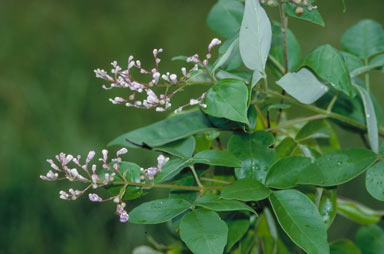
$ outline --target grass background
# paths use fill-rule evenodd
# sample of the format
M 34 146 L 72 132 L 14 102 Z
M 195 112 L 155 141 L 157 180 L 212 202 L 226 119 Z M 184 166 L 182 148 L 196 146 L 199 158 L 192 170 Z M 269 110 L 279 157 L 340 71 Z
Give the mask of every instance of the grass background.
M 65 202 L 58 199 L 59 189 L 69 189 L 68 184 L 55 184 L 43 182 L 38 177 L 50 167 L 44 160 L 60 152 L 85 155 L 91 149 L 99 150 L 115 136 L 163 118 L 166 114 L 146 112 L 113 105 L 106 99 L 113 95 L 101 89 L 101 81 L 94 78 L 93 69 L 98 68 L 110 69 L 109 63 L 114 60 L 124 63 L 131 53 L 145 64 L 152 64 L 152 49 L 162 47 L 166 51 L 162 55 L 162 69 L 177 72 L 181 66 L 179 62 L 171 62 L 170 58 L 177 55 L 191 55 L 196 52 L 204 53 L 209 42 L 215 35 L 205 25 L 207 13 L 215 1 L 211 0 L 65 0 L 0 0 L 0 222 L 0 254 L 47 253 L 68 254 L 89 252 L 95 254 L 130 253 L 134 246 L 144 243 L 148 233 L 160 242 L 168 240 L 161 227 L 120 224 L 114 214 L 114 204 L 95 205 L 82 198 L 76 202 Z M 330 43 L 340 49 L 340 39 L 343 31 L 363 18 L 370 18 L 384 24 L 384 4 L 383 0 L 346 0 L 348 11 L 343 14 L 341 1 L 322 0 L 317 2 L 327 24 L 324 28 L 303 21 L 290 19 L 290 26 L 300 41 L 305 55 L 320 44 Z M 384 207 L 368 197 L 361 178 L 342 187 L 342 193 L 346 196 L 356 198 L 376 207 Z M 347 223 L 342 219 L 338 219 L 330 232 L 330 238 L 341 237 L 353 237 L 357 225 Z M 154 154 L 131 149 L 126 158 L 144 166 L 151 165 Z M 373 75 L 373 91 L 383 106 L 384 84 L 384 75 L 377 72 Z M 359 138 L 349 133 L 340 132 L 343 147 L 361 144 Z M 272 19 L 278 20 L 277 9 L 267 8 Z M 134 201 L 128 205 L 133 208 L 138 203 Z M 180 101 L 190 96 L 186 92 L 186 97 L 179 97 Z

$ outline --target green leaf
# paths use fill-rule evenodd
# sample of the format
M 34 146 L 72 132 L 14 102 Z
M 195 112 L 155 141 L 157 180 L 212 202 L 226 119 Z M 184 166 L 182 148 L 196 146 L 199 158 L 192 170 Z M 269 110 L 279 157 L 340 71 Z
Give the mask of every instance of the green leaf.
M 379 147 L 379 142 L 378 125 L 376 117 L 375 109 L 372 102 L 371 97 L 367 91 L 359 85 L 355 85 L 355 87 L 359 92 L 361 96 L 363 102 L 365 114 L 366 122 L 368 133 L 368 140 L 370 144 L 371 149 L 376 153 L 378 153 Z
M 381 219 L 381 218 L 384 214 L 384 211 L 377 211 L 363 205 L 355 201 L 354 201 L 338 198 L 337 201 L 337 205 L 338 213 L 343 216 L 354 222 L 365 225 L 374 224 L 378 223 Z
M 242 161 L 241 168 L 237 168 L 235 173 L 239 179 L 246 178 L 251 178 L 256 179 L 263 183 L 267 174 L 268 169 L 277 158 L 276 153 L 273 149 L 267 148 L 274 143 L 274 138 L 270 133 L 262 131 L 257 131 L 250 135 L 237 134 L 233 134 L 228 143 L 228 151 L 235 155 L 239 159 Z
M 371 60 L 369 64 L 369 65 L 380 66 L 382 67 L 377 69 L 380 69 L 378 70 L 384 71 L 384 54 L 380 54 L 382 55 L 378 55 Z
M 225 79 L 220 81 L 219 81 L 211 88 L 208 91 L 205 98 L 205 103 L 207 106 L 204 110 L 205 113 L 212 116 L 221 118 L 225 118 L 237 122 L 248 123 L 247 112 L 248 89 L 245 84 L 241 81 L 233 79 Z
M 213 130 L 213 128 L 202 112 L 198 110 L 194 111 L 178 114 L 166 119 L 142 128 L 129 132 L 118 137 L 109 143 L 108 145 L 119 145 L 127 147 L 149 146 L 152 147 L 160 146 L 195 134 L 201 132 Z
M 352 86 L 348 70 L 343 58 L 339 51 L 330 45 L 326 44 L 317 48 L 310 54 L 306 57 L 303 64 L 309 67 L 321 78 L 329 81 L 332 86 L 337 90 L 341 91 L 352 97 L 356 94 Z
M 369 192 L 372 197 L 381 201 L 384 201 L 384 162 L 380 161 L 368 169 L 366 176 L 366 180 L 365 182 L 367 191 Z
M 300 184 L 307 184 L 321 186 L 333 186 L 342 184 L 349 181 L 362 173 L 372 165 L 377 159 L 375 153 L 363 148 L 351 148 L 331 152 L 324 155 L 319 158 L 312 164 L 303 170 L 298 182 Z
M 244 7 L 240 2 L 232 0 L 220 0 L 215 4 L 211 10 L 208 15 L 207 20 L 208 27 L 224 38 L 228 38 L 234 35 L 239 32 L 240 28 L 241 21 L 243 17 Z
M 363 254 L 384 254 L 384 231 L 379 226 L 375 225 L 370 225 L 372 226 L 361 227 L 358 231 L 356 235 L 356 242 L 359 247 L 362 251 Z
M 250 225 L 250 221 L 241 219 L 242 220 L 231 220 L 227 222 L 228 228 L 228 242 L 226 247 L 227 251 L 231 250 L 231 249 L 245 234 L 247 232 Z
M 354 55 L 344 51 L 340 51 L 341 55 L 342 55 L 347 67 L 350 73 L 351 72 L 355 70 L 364 66 L 364 65 L 360 58 Z
M 165 152 L 169 154 L 183 158 L 190 158 L 192 155 L 195 149 L 195 140 L 192 136 L 188 137 L 189 138 L 179 140 L 154 148 L 154 150 L 159 151 Z
M 186 244 L 189 249 L 195 254 L 222 254 L 227 241 L 228 229 L 226 223 L 223 221 L 221 219 L 216 212 L 208 210 L 202 209 L 197 209 L 185 215 L 181 221 L 180 226 L 180 234 L 181 238 Z
M 251 212 L 255 214 L 257 213 L 252 209 L 252 208 L 245 204 L 239 201 L 233 200 L 227 200 L 221 199 L 217 196 L 204 196 L 200 198 L 194 203 L 194 205 L 202 207 L 208 209 L 216 211 L 236 211 L 243 210 Z
M 194 203 L 197 197 L 198 193 L 198 192 L 192 190 L 176 189 L 171 189 L 168 196 L 169 198 L 178 199 L 183 199 L 191 203 Z M 181 179 L 175 182 L 176 185 L 189 186 L 197 186 L 195 179 L 190 171 L 189 171 L 185 173 Z M 182 216 L 182 214 L 178 216 L 178 217 Z
M 296 190 L 290 189 L 292 190 L 285 190 L 274 192 L 270 195 L 270 201 L 275 214 L 282 228 L 292 240 L 296 244 L 305 251 L 312 254 L 329 254 L 329 246 L 328 246 L 326 229 L 320 214 L 312 201 L 304 194 Z
M 311 139 L 324 138 L 329 138 L 332 136 L 331 135 L 328 124 L 327 124 L 326 120 L 322 119 L 318 119 L 320 120 L 309 121 L 303 128 L 302 127 L 296 135 L 295 139 L 300 142 Z
M 272 42 L 270 51 L 270 55 L 276 59 L 281 65 L 281 66 L 285 66 L 283 40 L 283 34 L 281 29 L 281 24 L 275 22 L 272 26 Z M 290 29 L 287 29 L 287 38 L 288 60 L 288 71 L 294 71 L 299 66 L 301 59 L 301 52 L 300 45 L 297 40 L 295 36 Z
M 367 19 L 361 21 L 347 30 L 344 34 L 341 40 L 341 43 L 345 51 L 347 51 L 353 54 L 358 56 L 363 59 L 367 59 L 372 56 L 383 51 L 384 51 L 384 32 L 382 26 L 378 23 L 372 20 Z
M 161 223 L 166 222 L 177 216 L 190 208 L 191 204 L 185 200 L 181 199 L 172 199 L 161 199 L 143 203 L 132 210 L 129 214 L 130 215 L 129 222 L 137 224 L 157 224 Z
M 231 43 L 227 50 L 217 59 L 212 69 L 212 72 L 214 72 L 219 68 L 223 68 L 227 70 L 230 70 L 238 68 L 242 63 L 242 62 L 239 49 L 239 39 L 237 35 L 233 40 L 229 40 Z M 226 42 L 222 45 L 224 46 L 227 42 Z
M 241 161 L 235 157 L 232 153 L 226 151 L 214 150 L 206 150 L 196 154 L 193 158 L 193 163 L 200 163 L 210 165 L 220 166 L 231 167 L 240 167 L 241 165 Z
M 279 160 L 271 166 L 266 177 L 266 185 L 269 187 L 281 189 L 291 188 L 295 187 L 299 176 L 306 167 L 311 164 L 311 159 L 306 157 L 294 156 L 285 158 Z
M 277 145 L 275 149 L 277 154 L 279 158 L 282 158 L 290 156 L 293 154 L 295 149 L 296 149 L 297 145 L 296 141 L 292 138 L 290 137 L 286 137 Z
M 360 249 L 351 241 L 347 239 L 342 239 L 344 240 L 338 240 L 336 241 L 331 243 L 330 248 L 330 253 L 333 254 L 360 254 L 362 253 Z
M 195 148 L 197 152 L 200 152 L 205 150 L 209 150 L 211 146 L 213 140 L 220 136 L 220 132 L 218 131 L 212 131 L 208 132 L 197 134 L 194 136 L 196 143 L 196 148 Z
M 169 161 L 164 165 L 164 166 L 159 174 L 155 177 L 155 181 L 156 183 L 160 183 L 165 182 L 170 180 L 178 174 L 185 168 L 189 166 L 191 163 L 191 159 L 174 159 Z
M 303 14 L 300 15 L 296 14 L 296 5 L 292 3 L 287 3 L 285 4 L 284 5 L 284 10 L 289 16 L 294 17 L 300 19 L 306 20 L 319 25 L 323 26 L 325 25 L 324 21 L 322 17 L 317 9 L 313 9 L 310 11 L 305 8 L 303 8 L 304 10 Z
M 302 68 L 299 72 L 295 73 L 286 73 L 279 81 L 275 82 L 281 87 L 289 94 L 300 102 L 306 104 L 311 104 L 316 101 L 321 97 L 328 91 L 328 87 L 321 83 L 312 72 L 305 68 Z
M 271 24 L 265 11 L 258 0 L 245 0 L 245 8 L 243 20 L 242 20 L 239 38 L 240 51 L 242 59 L 246 67 L 254 71 L 259 74 L 264 73 L 266 63 L 271 45 L 272 37 L 272 33 Z
M 354 71 L 351 72 L 350 75 L 352 78 L 357 77 L 361 75 L 369 72 L 382 66 L 378 63 L 374 65 L 367 65 L 354 70 Z
M 255 179 L 249 179 L 247 178 L 245 179 L 238 180 L 231 184 L 226 186 L 222 190 L 220 197 L 224 199 L 234 199 L 244 201 L 255 201 L 262 200 L 268 197 L 271 191 Z
M 319 206 L 319 212 L 322 217 L 323 221 L 326 226 L 327 230 L 330 227 L 337 213 L 337 200 L 336 202 L 337 195 L 336 190 L 328 190 L 324 189 L 322 195 Z

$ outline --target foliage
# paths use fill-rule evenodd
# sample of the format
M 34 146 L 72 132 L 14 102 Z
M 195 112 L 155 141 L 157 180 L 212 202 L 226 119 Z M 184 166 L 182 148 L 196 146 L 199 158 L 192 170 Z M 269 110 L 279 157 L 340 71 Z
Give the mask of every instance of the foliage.
M 325 25 L 313 1 L 299 1 L 219 0 L 212 9 L 207 20 L 209 27 L 227 40 L 222 45 L 216 62 L 210 63 L 213 48 L 222 42 L 216 38 L 211 41 L 204 60 L 197 54 L 190 57 L 178 57 L 194 65 L 190 68 L 183 67 L 181 77 L 173 73 L 160 74 L 158 55 L 163 49 L 154 49 L 155 68 L 151 70 L 144 69 L 139 60 L 128 59 L 128 66 L 125 71 L 115 62 L 111 63 L 113 76 L 100 69 L 95 70 L 96 76 L 110 83 L 110 87 L 102 86 L 108 90 L 116 87 L 129 89 L 130 94 L 127 98 L 117 97 L 110 99 L 112 103 L 162 112 L 171 109 L 173 96 L 190 86 L 201 85 L 208 87 L 198 98 L 192 98 L 186 105 L 177 107 L 169 118 L 119 136 L 111 142 L 110 146 L 123 146 L 111 160 L 107 150 L 102 150 L 102 167 L 92 163 L 97 153 L 91 150 L 85 160 L 61 153 L 55 158 L 58 162 L 47 160 L 52 168 L 42 179 L 51 181 L 68 180 L 82 183 L 88 186 L 82 190 L 60 191 L 60 198 L 73 201 L 90 189 L 105 188 L 110 196 L 104 199 L 95 193 L 89 193 L 89 199 L 94 202 L 112 201 L 117 204 L 116 213 L 122 222 L 141 224 L 155 224 L 169 222 L 172 230 L 182 242 L 168 246 L 156 245 L 156 250 L 143 246 L 136 249 L 133 253 L 194 253 L 199 254 L 242 253 L 307 253 L 311 254 L 360 253 L 381 253 L 384 232 L 377 224 L 383 214 L 354 201 L 337 196 L 337 186 L 347 183 L 366 172 L 366 188 L 374 198 L 383 201 L 384 144 L 379 148 L 379 137 L 384 135 L 380 107 L 371 92 L 369 75 L 372 70 L 383 70 L 384 32 L 381 25 L 371 20 L 363 20 L 348 30 L 342 37 L 343 52 L 328 44 L 319 46 L 301 60 L 299 45 L 292 31 L 288 30 L 288 16 Z M 337 213 L 364 226 L 359 229 L 356 236 L 356 244 L 344 238 L 329 244 L 327 232 Z M 156 150 L 160 153 L 156 166 L 144 168 L 122 159 L 128 148 Z M 330 121 L 358 134 L 366 141 L 367 147 L 341 148 Z M 145 202 L 130 211 L 126 211 L 126 201 L 140 198 L 153 189 L 169 189 L 169 197 Z M 263 5 L 280 8 L 281 24 L 270 22 Z M 287 109 L 292 106 L 304 113 L 313 112 L 310 116 L 289 118 Z M 148 83 L 134 79 L 132 72 L 136 69 L 151 79 Z M 272 79 L 266 69 L 271 69 L 282 92 L 267 84 Z M 195 107 L 187 112 L 182 112 L 186 106 Z

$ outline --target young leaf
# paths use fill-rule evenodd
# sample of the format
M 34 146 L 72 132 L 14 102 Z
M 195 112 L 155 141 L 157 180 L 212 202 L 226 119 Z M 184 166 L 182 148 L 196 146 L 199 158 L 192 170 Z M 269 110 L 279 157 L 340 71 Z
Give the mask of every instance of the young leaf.
M 281 87 L 289 94 L 302 103 L 307 104 L 311 104 L 316 101 L 328 91 L 328 87 L 321 83 L 312 72 L 305 68 L 302 68 L 299 72 L 295 73 L 288 73 L 285 75 L 278 81 L 276 83 Z
M 239 40 L 240 46 L 240 50 L 241 56 L 246 67 L 254 71 L 259 74 L 264 72 L 266 62 L 268 57 L 271 44 L 272 37 L 272 33 L 271 24 L 267 15 L 265 11 L 260 4 L 259 0 L 245 0 L 245 7 L 244 16 L 241 25 Z
M 303 7 L 304 11 L 301 15 L 296 14 L 296 8 L 297 8 L 295 4 L 291 3 L 287 2 L 289 3 L 284 4 L 284 10 L 289 16 L 294 17 L 300 19 L 306 20 L 319 25 L 323 26 L 325 25 L 324 21 L 322 17 L 317 9 L 307 10 L 308 9 L 304 8 Z
M 351 148 L 349 149 L 338 150 L 326 154 L 317 159 L 314 163 L 310 165 L 302 171 L 298 181 L 299 184 L 308 184 L 322 186 L 333 186 L 342 184 L 358 176 L 371 166 L 377 159 L 376 154 L 369 150 L 362 148 Z
M 339 240 L 335 241 L 330 244 L 330 254 L 360 254 L 362 253 L 360 249 L 351 241 L 347 239 L 342 239 L 344 240 Z
M 360 85 L 355 85 L 355 87 L 359 92 L 361 96 L 363 102 L 366 120 L 366 123 L 368 131 L 368 139 L 372 150 L 376 153 L 378 153 L 379 147 L 379 140 L 378 127 L 375 110 L 372 102 L 371 97 L 367 91 L 362 87 L 358 86 Z
M 255 201 L 262 200 L 268 197 L 270 193 L 270 190 L 261 184 L 261 183 L 254 179 L 250 179 L 246 178 L 247 179 L 242 179 L 224 187 L 221 193 L 221 198 L 226 199 L 234 199 L 244 201 Z
M 272 26 L 272 42 L 270 51 L 270 55 L 276 59 L 280 64 L 281 66 L 285 66 L 283 40 L 283 36 L 281 24 L 275 22 Z M 293 71 L 297 68 L 300 63 L 301 53 L 300 45 L 297 40 L 295 36 L 290 29 L 287 29 L 287 38 L 288 60 L 288 71 Z
M 202 209 L 197 209 L 185 215 L 182 219 L 180 223 L 180 234 L 181 238 L 186 244 L 191 251 L 195 254 L 222 254 L 225 246 L 227 242 L 228 228 L 225 222 L 221 220 L 221 219 L 217 213 L 213 211 Z
M 359 247 L 362 251 L 363 254 L 383 254 L 384 246 L 384 231 L 377 225 L 373 225 L 369 226 L 362 227 L 357 231 L 356 236 L 356 242 Z
M 231 250 L 232 247 L 244 236 L 248 229 L 250 225 L 250 221 L 248 220 L 240 219 L 242 220 L 231 220 L 227 222 L 228 230 L 228 242 L 226 247 L 227 251 Z
M 365 225 L 374 224 L 378 223 L 383 215 L 384 215 L 384 211 L 377 211 L 363 205 L 355 201 L 346 200 L 344 199 L 338 198 L 337 201 L 337 209 L 339 214 L 345 217 L 354 222 Z
M 240 167 L 241 165 L 241 161 L 235 157 L 232 153 L 226 151 L 214 150 L 206 150 L 196 154 L 193 158 L 193 163 L 200 163 L 210 165 L 220 166 L 231 167 Z
M 322 219 L 314 203 L 304 194 L 296 190 L 290 189 L 292 190 L 284 190 L 271 193 L 269 198 L 275 214 L 282 228 L 292 240 L 294 242 L 305 251 L 312 254 L 329 254 L 329 246 L 328 246 L 326 229 Z
M 304 61 L 304 65 L 309 67 L 321 78 L 326 80 L 330 82 L 335 89 L 343 92 L 351 97 L 355 96 L 355 92 L 352 86 L 348 70 L 343 58 L 339 51 L 330 45 L 326 44 L 315 49 L 312 53 L 307 56 Z
M 194 205 L 202 207 L 208 209 L 216 211 L 236 211 L 243 210 L 251 212 L 255 214 L 257 213 L 250 207 L 243 203 L 239 201 L 233 200 L 227 200 L 221 199 L 217 196 L 204 196 L 200 198 L 194 203 Z
M 192 136 L 188 137 L 189 138 L 179 140 L 166 144 L 162 146 L 155 147 L 154 150 L 158 151 L 162 151 L 170 154 L 176 156 L 183 158 L 190 158 L 192 155 L 195 149 L 195 144 L 196 144 L 195 140 Z
M 207 20 L 208 27 L 224 38 L 229 38 L 239 32 L 240 28 L 241 21 L 243 17 L 244 7 L 239 1 L 229 0 L 219 0 L 212 8 L 208 15 Z
M 241 81 L 233 79 L 226 79 L 219 81 L 211 88 L 208 91 L 205 98 L 205 103 L 207 106 L 203 111 L 208 114 L 215 117 L 224 118 L 237 122 L 248 123 L 247 112 L 248 89 L 245 84 Z
M 383 51 L 384 51 L 384 31 L 381 25 L 375 21 L 366 19 L 361 21 L 346 31 L 343 36 L 341 42 L 344 49 L 349 52 L 353 54 L 358 56 L 363 59 L 367 59 L 372 56 Z
M 366 180 L 365 182 L 367 191 L 369 192 L 372 197 L 381 201 L 384 201 L 384 162 L 380 161 L 368 169 L 366 176 Z
M 311 164 L 311 159 L 306 157 L 293 156 L 285 158 L 279 160 L 271 166 L 266 177 L 266 185 L 273 188 L 284 189 L 291 188 L 296 186 L 297 180 L 302 171 L 309 165 Z
M 161 199 L 143 203 L 136 207 L 129 213 L 130 217 L 129 222 L 137 224 L 157 224 L 161 223 L 166 222 L 177 216 L 190 208 L 191 204 L 185 200 L 181 199 Z
M 213 130 L 213 128 L 208 120 L 207 120 L 205 115 L 199 110 L 189 112 L 181 113 L 173 116 L 145 127 L 129 132 L 118 137 L 109 143 L 108 146 L 117 145 L 134 148 L 140 146 L 144 146 L 144 145 L 152 147 L 160 146 L 195 134 L 201 132 Z
M 274 138 L 270 133 L 262 131 L 258 131 L 250 135 L 233 134 L 228 143 L 228 151 L 235 155 L 239 159 L 242 161 L 241 168 L 237 168 L 235 173 L 236 173 L 237 178 L 241 179 L 244 178 L 252 178 L 264 183 L 267 172 L 268 169 L 277 158 L 275 150 L 267 148 L 274 143 Z

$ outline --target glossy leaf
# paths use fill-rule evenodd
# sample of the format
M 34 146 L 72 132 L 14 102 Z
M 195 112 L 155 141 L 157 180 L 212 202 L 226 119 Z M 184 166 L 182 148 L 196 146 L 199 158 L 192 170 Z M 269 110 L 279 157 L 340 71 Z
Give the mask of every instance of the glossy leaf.
M 289 94 L 300 102 L 306 104 L 311 104 L 316 101 L 328 91 L 328 87 L 321 83 L 312 72 L 305 68 L 302 68 L 299 72 L 295 73 L 288 73 L 285 75 L 278 81 L 276 83 L 281 87 Z
M 247 178 L 236 181 L 230 185 L 226 185 L 222 190 L 220 198 L 227 199 L 232 200 L 232 199 L 244 201 L 255 201 L 262 200 L 268 197 L 270 193 L 270 190 L 261 184 L 261 183 L 254 179 L 249 179 Z
M 286 137 L 277 145 L 275 149 L 277 154 L 279 158 L 282 158 L 290 156 L 293 154 L 297 146 L 297 144 L 295 140 L 290 137 Z
M 216 211 L 237 211 L 242 210 L 251 212 L 256 214 L 256 213 L 252 208 L 245 204 L 239 201 L 233 200 L 229 200 L 221 199 L 217 196 L 204 196 L 200 198 L 194 203 L 194 205 L 202 207 L 208 209 Z
M 239 38 L 240 52 L 241 56 L 246 67 L 260 74 L 264 72 L 271 45 L 272 37 L 272 33 L 271 24 L 265 11 L 258 0 L 245 0 L 245 7 L 244 16 L 241 25 Z M 256 81 L 256 78 L 252 79 Z
M 322 217 L 323 221 L 326 226 L 327 230 L 330 227 L 333 222 L 334 218 L 336 217 L 337 211 L 337 197 L 336 190 L 330 190 L 324 189 L 322 195 L 319 205 L 319 212 Z
M 347 239 L 342 239 L 344 240 L 338 240 L 330 244 L 330 253 L 333 254 L 362 254 L 361 250 L 351 241 Z
M 250 221 L 248 220 L 242 219 L 240 220 L 231 220 L 227 222 L 228 228 L 228 242 L 226 248 L 229 251 L 246 233 L 250 225 Z
M 366 19 L 361 21 L 346 31 L 343 36 L 341 42 L 344 49 L 349 52 L 353 54 L 358 56 L 363 59 L 367 59 L 372 56 L 383 51 L 384 51 L 384 31 L 381 25 L 375 21 Z
M 363 254 L 384 254 L 384 232 L 382 228 L 381 228 L 377 225 L 372 225 L 370 226 L 362 227 L 357 231 L 356 236 L 356 242 L 359 247 L 362 251 Z
M 154 148 L 154 150 L 165 152 L 169 154 L 183 158 L 187 158 L 191 157 L 195 149 L 195 139 L 192 137 L 187 137 L 189 138 L 179 140 Z
M 237 168 L 235 173 L 236 173 L 237 178 L 241 179 L 244 178 L 252 178 L 257 180 L 263 183 L 267 174 L 268 169 L 277 158 L 276 153 L 273 149 L 267 148 L 274 143 L 274 139 L 271 134 L 263 131 L 258 131 L 250 135 L 233 134 L 228 143 L 228 151 L 234 154 L 237 158 L 241 160 L 242 162 L 241 168 Z
M 342 184 L 351 180 L 361 174 L 375 162 L 377 158 L 374 152 L 362 148 L 350 148 L 327 153 L 319 158 L 312 164 L 302 171 L 298 182 L 301 184 L 308 184 L 322 186 L 333 186 Z
M 326 44 L 317 48 L 308 55 L 304 60 L 304 64 L 313 70 L 319 77 L 328 81 L 335 89 L 343 92 L 351 97 L 355 96 L 355 92 L 352 86 L 348 70 L 343 58 L 339 51 L 330 45 Z
M 288 2 L 284 6 L 284 10 L 289 16 L 294 17 L 300 19 L 306 20 L 313 23 L 323 26 L 325 25 L 324 21 L 322 17 L 317 9 L 313 9 L 310 11 L 303 7 L 304 11 L 301 15 L 296 14 L 296 5 Z
M 270 55 L 273 57 L 279 62 L 281 66 L 285 66 L 283 40 L 283 34 L 281 29 L 281 24 L 275 23 L 272 26 L 272 42 L 270 51 Z M 288 60 L 288 71 L 293 71 L 297 68 L 300 63 L 301 53 L 300 45 L 297 40 L 295 36 L 290 29 L 287 29 L 287 38 Z
M 361 96 L 363 102 L 365 114 L 366 122 L 368 133 L 368 140 L 370 144 L 371 149 L 376 153 L 378 153 L 379 147 L 379 142 L 378 125 L 376 117 L 375 109 L 373 105 L 373 103 L 369 94 L 365 89 L 357 85 L 355 85 L 356 88 L 359 92 Z
M 221 166 L 230 167 L 240 167 L 241 165 L 241 161 L 235 157 L 232 153 L 226 151 L 214 150 L 206 150 L 196 154 L 193 158 L 193 163 L 201 163 L 209 165 Z
M 274 192 L 270 195 L 270 201 L 275 214 L 282 228 L 292 240 L 294 242 L 305 251 L 312 254 L 329 254 L 329 246 L 328 246 L 326 229 L 320 214 L 312 201 L 304 194 L 296 190 L 290 189 L 292 190 L 285 190 Z
M 306 167 L 311 164 L 311 159 L 305 157 L 295 156 L 284 158 L 279 160 L 271 166 L 266 177 L 266 185 L 269 187 L 281 189 L 291 188 L 296 186 L 297 181 L 299 176 Z
M 221 219 L 217 213 L 213 211 L 202 209 L 197 209 L 185 215 L 182 219 L 180 223 L 180 234 L 181 238 L 186 244 L 191 251 L 195 254 L 222 254 L 225 246 L 227 242 L 228 228 L 225 222 L 221 220 Z
M 384 215 L 384 211 L 377 211 L 363 205 L 355 201 L 347 200 L 339 198 L 337 200 L 337 205 L 338 213 L 347 218 L 357 223 L 365 225 L 374 224 L 378 223 L 383 215 Z
M 234 35 L 239 32 L 241 22 L 243 17 L 244 7 L 240 2 L 232 0 L 219 0 L 212 8 L 208 15 L 207 20 L 208 27 L 224 38 L 228 38 Z
M 204 110 L 205 113 L 212 116 L 221 118 L 225 118 L 237 122 L 248 123 L 247 112 L 248 89 L 245 84 L 241 81 L 233 79 L 225 79 L 220 81 L 219 81 L 211 88 L 208 91 L 205 98 L 205 103 L 207 106 Z
M 168 161 L 164 166 L 161 172 L 155 177 L 155 181 L 156 183 L 160 183 L 171 180 L 174 177 L 181 172 L 184 168 L 189 166 L 191 164 L 191 160 L 189 159 L 175 159 Z
M 381 201 L 384 201 L 384 162 L 380 161 L 368 169 L 366 176 L 366 180 L 365 182 L 367 191 L 369 192 L 372 197 Z
M 201 132 L 213 130 L 213 128 L 202 112 L 198 110 L 178 114 L 166 119 L 136 130 L 129 132 L 118 137 L 109 143 L 109 145 L 119 145 L 127 147 L 133 147 L 133 148 L 144 145 L 152 147 L 160 146 L 195 134 Z
M 137 224 L 157 224 L 162 223 L 168 221 L 182 213 L 190 208 L 191 204 L 185 200 L 181 199 L 159 199 L 148 202 L 143 203 L 132 210 L 129 214 L 130 215 L 129 222 Z
M 355 70 L 364 66 L 364 65 L 361 59 L 358 57 L 354 55 L 344 51 L 342 51 L 340 52 L 343 57 L 344 61 L 345 62 L 347 67 L 350 73 L 351 72 Z

